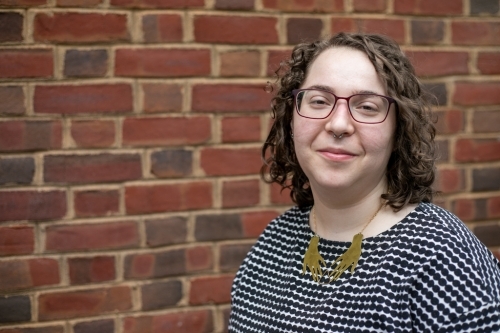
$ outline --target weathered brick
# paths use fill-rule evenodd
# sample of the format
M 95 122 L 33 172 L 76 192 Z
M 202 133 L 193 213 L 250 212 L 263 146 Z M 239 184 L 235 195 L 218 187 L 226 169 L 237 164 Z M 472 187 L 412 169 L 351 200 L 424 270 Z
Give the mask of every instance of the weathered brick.
M 64 12 L 50 13 L 52 14 L 39 13 L 34 17 L 33 26 L 33 36 L 35 41 L 44 42 L 67 43 L 104 43 L 129 41 L 130 37 L 127 26 L 127 16 L 123 14 L 105 13 L 106 14 L 90 13 Z
M 158 43 L 181 42 L 183 38 L 183 23 L 181 15 L 175 14 L 151 14 L 142 16 L 142 25 L 144 41 L 148 43 Z
M 195 41 L 205 43 L 243 44 L 273 44 L 278 43 L 278 36 L 277 27 L 278 23 L 277 18 L 260 16 L 228 16 L 206 15 L 198 15 L 194 17 L 194 35 Z
M 475 22 L 471 21 L 453 21 L 451 24 L 451 29 L 452 43 L 458 45 L 470 45 L 475 47 L 485 45 L 500 45 L 500 35 L 498 32 L 500 29 L 500 22 L 494 21 L 479 21 Z
M 255 238 L 259 236 L 270 222 L 280 214 L 276 211 L 258 211 L 256 212 L 241 213 L 241 217 L 243 232 L 244 237 L 248 237 Z
M 487 218 L 486 200 L 483 198 L 475 199 L 463 198 L 452 201 L 452 212 L 458 216 L 461 220 L 466 221 L 481 220 Z
M 492 168 L 472 169 L 472 191 L 476 192 L 483 191 L 496 191 L 500 190 L 500 167 L 490 167 Z
M 151 283 L 151 284 L 144 285 L 141 287 L 142 305 L 142 309 L 147 311 L 150 310 L 156 310 L 174 306 L 183 298 L 182 282 L 178 280 L 171 280 L 171 281 Z
M 135 222 L 125 221 L 116 222 L 93 224 L 65 225 L 60 225 L 50 226 L 46 228 L 46 238 L 45 247 L 47 251 L 68 252 L 74 251 L 114 249 L 131 248 L 139 245 L 139 236 L 138 227 Z
M 45 5 L 47 4 L 47 0 L 0 0 L 0 5 L 4 6 L 17 7 L 25 7 L 38 6 Z
M 355 12 L 383 12 L 386 10 L 387 4 L 387 0 L 354 0 L 353 3 L 353 8 Z
M 11 184 L 30 184 L 33 179 L 35 168 L 34 159 L 31 157 L 25 157 L 23 158 L 0 158 L 0 185 Z
M 125 205 L 127 214 L 140 214 L 173 211 L 182 211 L 209 208 L 212 206 L 212 186 L 211 182 L 201 181 L 196 182 L 160 185 L 133 185 L 125 187 Z
M 35 244 L 34 233 L 34 228 L 31 226 L 21 226 L 0 227 L 0 256 L 8 255 L 16 255 L 29 254 L 33 253 Z
M 146 242 L 148 246 L 153 247 L 184 243 L 187 239 L 187 221 L 185 217 L 176 216 L 168 218 L 160 219 L 148 220 L 145 222 L 146 234 Z
M 214 256 L 212 252 L 212 246 L 198 246 L 194 247 L 186 248 L 186 272 L 196 272 L 205 271 L 213 269 L 214 260 Z
M 38 312 L 40 321 L 44 321 L 64 319 L 70 319 L 82 317 L 93 316 L 120 311 L 132 310 L 131 288 L 127 286 L 114 286 L 105 288 L 63 292 L 58 292 L 41 294 L 38 298 Z
M 80 217 L 89 217 L 113 215 L 119 213 L 120 194 L 118 190 L 112 189 L 109 190 L 105 189 L 100 190 L 89 190 L 75 191 L 74 196 L 74 206 L 75 216 Z
M 323 26 L 322 20 L 315 18 L 289 18 L 286 23 L 287 31 L 287 43 L 295 45 L 296 44 L 309 41 L 310 42 L 316 40 L 321 37 Z
M 488 105 L 500 104 L 500 81 L 488 82 L 468 82 L 460 81 L 455 83 L 455 92 L 453 97 L 453 101 L 455 104 L 467 106 Z
M 204 143 L 210 139 L 211 135 L 211 131 L 210 118 L 204 116 L 200 117 L 179 117 L 157 118 L 128 118 L 123 121 L 123 144 L 129 146 L 146 146 L 175 145 L 188 145 Z
M 462 191 L 465 189 L 465 173 L 463 169 L 449 168 L 445 169 L 438 169 L 438 170 L 434 184 L 435 189 L 444 193 L 452 193 Z
M 124 270 L 124 277 L 127 279 L 135 279 L 158 278 L 185 274 L 186 270 L 186 253 L 185 249 L 176 249 L 161 252 L 153 253 L 132 254 L 125 257 Z
M 495 161 L 500 160 L 500 141 L 496 139 L 467 139 L 457 139 L 455 147 L 455 160 L 459 162 L 476 162 Z
M 487 0 L 471 0 L 470 3 L 470 14 L 475 15 L 493 15 L 498 14 L 499 10 L 499 2 L 495 1 Z
M 0 333 L 63 333 L 65 332 L 64 327 L 65 326 L 57 325 L 46 326 L 28 327 L 18 327 L 10 329 L 11 328 L 4 329 L 0 329 Z
M 474 132 L 500 132 L 500 111 L 474 111 L 473 116 L 472 123 Z
M 473 230 L 474 233 L 479 239 L 482 242 L 487 246 L 491 247 L 500 246 L 500 226 L 495 224 L 491 224 L 489 225 L 485 225 L 475 226 Z
M 487 217 L 490 218 L 499 218 L 500 216 L 500 196 L 495 196 L 497 197 L 490 197 L 486 199 L 487 201 Z
M 223 148 L 206 148 L 201 151 L 201 159 L 200 163 L 202 168 L 206 175 L 214 176 L 229 175 L 235 175 L 258 174 L 261 166 L 260 150 L 256 148 L 241 148 L 237 149 Z
M 306 1 L 298 0 L 263 0 L 263 4 L 264 8 L 269 9 L 273 9 L 281 11 L 300 12 L 344 12 L 344 2 L 341 0 L 333 0 L 329 1 L 317 0 Z
M 215 8 L 217 9 L 226 10 L 250 10 L 254 9 L 254 0 L 216 0 L 215 4 Z
M 259 203 L 260 199 L 260 193 L 259 180 L 238 180 L 236 181 L 224 181 L 222 185 L 222 206 L 225 208 L 242 207 L 255 206 Z
M 436 139 L 436 144 L 437 162 L 440 163 L 444 163 L 449 162 L 450 158 L 450 151 L 449 146 L 450 144 L 448 139 L 438 139 L 437 141 Z
M 48 155 L 44 157 L 44 181 L 52 183 L 73 183 L 78 184 L 100 182 L 118 182 L 128 180 L 140 179 L 142 175 L 142 171 L 141 158 L 139 154 L 115 154 L 104 153 L 92 155 Z
M 405 25 L 403 20 L 395 19 L 357 19 L 341 17 L 333 17 L 331 20 L 331 33 L 334 34 L 340 32 L 353 32 L 376 33 L 387 35 L 399 43 L 404 43 L 405 39 Z
M 436 82 L 437 83 L 428 83 L 424 84 L 424 89 L 427 94 L 429 94 L 428 99 L 429 97 L 429 101 L 432 105 L 441 106 L 446 106 L 448 103 L 448 94 L 446 86 L 444 83 L 440 83 Z
M 431 0 L 399 0 L 394 2 L 394 12 L 397 14 L 429 15 L 436 16 L 443 16 L 462 15 L 463 12 L 462 1 L 450 0 L 442 0 L 438 2 Z
M 448 110 L 444 111 L 436 111 L 435 114 L 437 115 L 438 119 L 437 123 L 435 123 L 436 129 L 438 134 L 451 134 L 460 132 L 464 130 L 465 124 L 465 118 L 463 112 L 459 110 Z
M 210 304 L 221 304 L 230 302 L 230 292 L 234 276 L 235 275 L 226 275 L 228 276 L 205 277 L 196 278 L 191 280 L 191 286 L 189 296 L 189 304 L 193 305 Z
M 444 39 L 445 26 L 444 21 L 428 20 L 411 20 L 411 36 L 413 44 L 420 44 L 429 45 L 442 43 Z
M 211 215 L 200 215 L 196 217 L 195 223 L 194 236 L 197 241 L 211 241 L 242 238 L 243 234 L 241 219 L 241 216 L 237 214 L 215 214 Z
M 204 0 L 111 0 L 110 2 L 112 6 L 134 8 L 150 8 L 155 9 L 170 8 L 174 9 L 189 8 L 204 7 Z
M 0 151 L 31 151 L 53 149 L 57 149 L 61 147 L 62 143 L 62 127 L 60 121 L 30 121 L 12 120 L 14 121 L 8 121 L 0 122 Z
M 229 142 L 233 143 L 240 142 L 256 142 L 260 141 L 260 135 L 261 129 L 260 122 L 260 118 L 256 116 L 250 116 L 246 117 L 242 116 L 240 117 L 226 117 L 221 120 L 221 133 L 223 142 Z
M 34 109 L 35 113 L 64 114 L 87 113 L 125 113 L 132 112 L 133 108 L 132 99 L 132 90 L 130 84 L 100 84 L 78 85 L 62 85 L 40 86 L 35 86 L 34 105 Z
M 103 49 L 85 50 L 72 49 L 66 51 L 64 59 L 64 75 L 67 77 L 102 77 L 106 75 L 108 64 L 108 55 L 107 51 Z
M 220 54 L 220 75 L 226 77 L 254 77 L 260 75 L 260 55 L 259 51 L 255 50 L 250 50 L 248 51 L 232 51 L 224 52 Z
M 23 322 L 27 322 L 31 320 L 31 304 L 30 297 L 26 295 L 17 295 L 15 296 L 0 296 L 0 323 L 4 324 L 8 323 Z
M 287 187 L 283 189 L 279 184 L 274 183 L 270 185 L 270 202 L 274 204 L 290 205 L 294 203 L 291 199 L 290 195 L 290 191 Z
M 194 333 L 209 333 L 214 331 L 213 314 L 211 310 L 182 310 L 182 312 L 177 312 L 153 316 L 129 317 L 124 318 L 123 331 L 125 333 L 142 333 L 144 332 L 159 333 L 167 332 L 172 333 L 183 333 L 187 332 Z
M 115 329 L 114 320 L 112 319 L 102 319 L 100 320 L 96 320 L 76 323 L 73 327 L 73 332 L 76 333 L 114 333 Z
M 55 285 L 60 283 L 59 272 L 59 266 L 57 260 L 46 258 L 36 258 L 38 259 L 0 261 L 0 291 L 11 291 L 50 285 Z
M 73 285 L 77 285 L 102 282 L 114 280 L 116 278 L 115 263 L 114 257 L 110 256 L 96 256 L 94 257 L 84 257 L 68 258 L 68 263 L 70 283 Z
M 33 191 L 0 191 L 0 221 L 19 220 L 48 220 L 61 218 L 65 216 L 67 208 L 65 191 L 51 190 L 53 191 Z
M 0 86 L 0 100 L 2 100 L 2 103 L 0 103 L 0 115 L 21 115 L 26 112 L 25 103 L 25 96 L 22 86 Z
M 250 243 L 244 244 L 239 243 L 237 244 L 225 244 L 219 246 L 219 254 L 220 252 L 219 261 L 219 266 L 222 272 L 236 272 L 253 245 L 254 242 Z
M 34 48 L 36 49 L 6 49 L 0 50 L 0 78 L 49 78 L 53 76 L 53 51 L 50 49 Z
M 453 52 L 443 51 L 439 52 L 435 51 L 414 51 L 409 54 L 410 58 L 418 76 L 425 76 L 430 77 L 451 75 L 468 74 L 468 65 L 469 57 L 467 52 Z
M 483 74 L 500 74 L 500 52 L 479 52 L 477 59 L 477 67 L 479 71 Z
M 0 12 L 0 43 L 7 42 L 18 42 L 23 40 L 23 24 L 24 18 L 22 14 L 14 12 Z
M 176 49 L 152 48 L 140 49 L 120 48 L 115 51 L 115 76 L 138 77 L 178 77 L 205 76 L 209 75 L 211 70 L 210 63 L 210 51 L 207 49 Z
M 268 57 L 266 69 L 266 74 L 269 76 L 274 76 L 276 75 L 276 71 L 277 71 L 281 69 L 280 73 L 283 69 L 280 66 L 280 64 L 290 58 L 291 53 L 291 49 L 280 50 L 272 50 L 268 51 Z
M 270 102 L 271 98 L 264 90 L 265 86 L 261 85 L 239 84 L 196 84 L 192 89 L 192 110 L 206 112 L 229 112 L 252 111 L 266 111 L 270 109 Z
M 174 84 L 152 83 L 147 83 L 142 85 L 143 99 L 143 108 L 144 112 L 148 113 L 171 112 L 178 112 L 182 111 L 183 103 L 183 89 L 181 85 Z
M 193 155 L 192 151 L 181 149 L 170 149 L 154 152 L 151 156 L 151 172 L 157 177 L 163 178 L 178 177 L 184 177 L 192 174 Z
M 71 123 L 71 136 L 77 146 L 84 148 L 100 148 L 112 146 L 115 142 L 116 133 L 114 120 L 73 120 Z

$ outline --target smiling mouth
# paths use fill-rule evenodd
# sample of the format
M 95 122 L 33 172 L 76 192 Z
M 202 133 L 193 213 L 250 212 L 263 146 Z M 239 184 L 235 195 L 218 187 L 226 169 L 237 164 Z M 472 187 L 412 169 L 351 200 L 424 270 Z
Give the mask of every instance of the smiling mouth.
M 342 150 L 320 150 L 317 152 L 325 158 L 332 161 L 347 161 L 353 159 L 356 155 L 352 153 Z

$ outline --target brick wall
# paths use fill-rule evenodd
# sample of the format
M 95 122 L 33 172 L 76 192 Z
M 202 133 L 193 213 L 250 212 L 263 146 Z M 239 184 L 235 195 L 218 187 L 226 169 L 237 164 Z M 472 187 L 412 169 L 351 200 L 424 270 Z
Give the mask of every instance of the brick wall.
M 287 195 L 259 180 L 259 150 L 270 124 L 269 95 L 263 89 L 279 62 L 298 41 L 342 31 L 383 32 L 401 43 L 426 85 L 437 96 L 438 140 L 441 154 L 437 187 L 444 192 L 436 201 L 458 215 L 500 257 L 500 17 L 498 0 L 49 0 L 0 0 L 0 333 L 55 333 L 224 332 L 227 324 L 230 285 L 238 265 L 267 222 L 291 205 Z

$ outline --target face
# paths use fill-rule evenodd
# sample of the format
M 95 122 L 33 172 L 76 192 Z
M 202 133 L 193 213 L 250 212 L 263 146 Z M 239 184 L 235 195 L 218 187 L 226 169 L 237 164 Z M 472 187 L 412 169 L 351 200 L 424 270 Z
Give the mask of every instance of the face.
M 315 200 L 318 195 L 325 195 L 329 198 L 339 197 L 345 200 L 360 200 L 371 193 L 386 191 L 386 181 L 385 174 L 389 158 L 392 152 L 395 129 L 395 112 L 393 104 L 385 121 L 377 124 L 358 123 L 352 118 L 345 100 L 338 100 L 332 113 L 325 119 L 310 119 L 302 117 L 294 110 L 292 126 L 296 156 L 303 170 L 308 177 Z M 323 51 L 311 65 L 301 88 L 319 88 L 328 90 L 340 97 L 347 97 L 357 93 L 371 92 L 381 95 L 387 95 L 387 91 L 367 56 L 361 51 L 344 47 L 335 47 Z M 341 137 L 335 139 L 334 134 Z

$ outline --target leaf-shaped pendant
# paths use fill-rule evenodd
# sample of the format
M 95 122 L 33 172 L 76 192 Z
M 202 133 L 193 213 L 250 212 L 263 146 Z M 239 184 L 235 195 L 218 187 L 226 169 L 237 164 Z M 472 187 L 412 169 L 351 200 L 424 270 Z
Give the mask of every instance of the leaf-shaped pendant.
M 359 234 L 354 235 L 351 246 L 347 250 L 347 251 L 340 256 L 333 262 L 331 266 L 334 267 L 336 263 L 337 265 L 328 275 L 330 278 L 330 282 L 335 281 L 341 276 L 343 272 L 349 268 L 352 264 L 351 270 L 351 274 L 353 274 L 358 262 L 361 255 L 361 248 L 363 237 L 362 233 L 357 233 Z
M 326 267 L 326 262 L 320 254 L 318 249 L 319 237 L 315 233 L 311 238 L 309 245 L 304 257 L 302 274 L 305 274 L 308 267 L 311 272 L 311 274 L 314 281 L 319 282 L 323 276 L 323 272 L 321 266 Z

